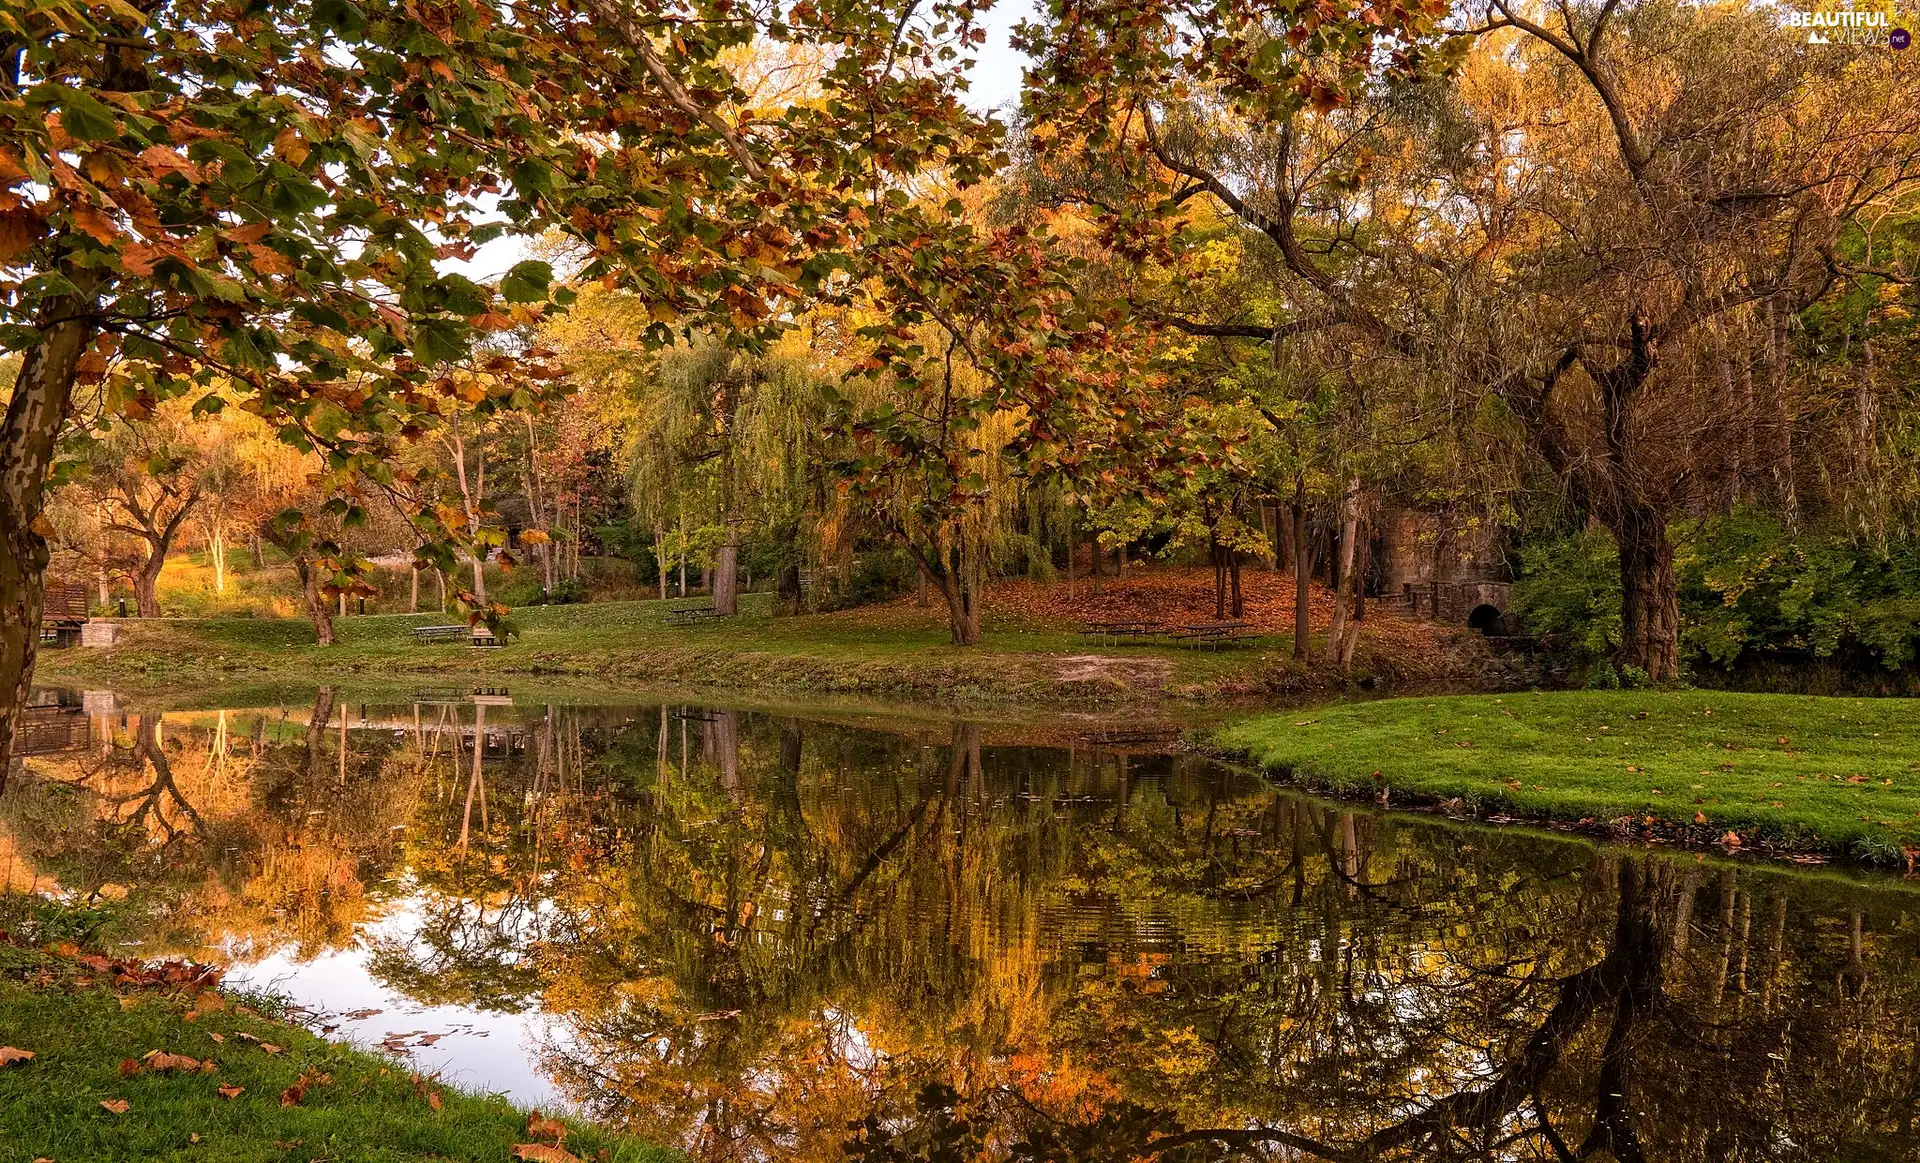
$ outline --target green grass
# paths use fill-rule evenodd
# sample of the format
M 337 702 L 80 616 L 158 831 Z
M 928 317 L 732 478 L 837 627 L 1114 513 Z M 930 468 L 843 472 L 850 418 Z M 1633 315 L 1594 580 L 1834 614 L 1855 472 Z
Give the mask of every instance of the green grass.
M 1271 635 L 1245 647 L 1214 652 L 1162 646 L 1103 647 L 1083 641 L 1072 628 L 1013 617 L 989 617 L 978 647 L 952 647 L 942 611 L 883 607 L 812 616 L 774 617 L 770 594 L 744 595 L 741 616 L 683 627 L 667 624 L 666 610 L 705 599 L 612 602 L 517 609 L 512 618 L 522 636 L 498 651 L 476 651 L 461 644 L 421 646 L 410 641 L 411 627 L 449 622 L 442 613 L 337 619 L 338 645 L 325 650 L 311 645 L 311 626 L 297 619 L 216 618 L 129 622 L 125 645 L 109 650 L 45 651 L 40 676 L 47 681 L 99 682 L 136 688 L 205 680 L 244 681 L 266 677 L 317 682 L 357 678 L 456 675 L 478 678 L 517 675 L 652 687 L 683 685 L 802 694 L 866 694 L 960 701 L 1093 703 L 1166 696 L 1207 699 L 1223 694 L 1258 695 L 1343 680 L 1336 672 L 1312 672 L 1289 659 L 1290 639 Z M 1117 661 L 1089 675 L 1064 660 L 1092 653 Z
M 1598 822 L 1655 817 L 1657 831 L 1707 841 L 1734 830 L 1744 841 L 1815 850 L 1883 863 L 1903 862 L 1902 847 L 1920 845 L 1920 700 L 1825 698 L 1704 692 L 1622 691 L 1396 699 L 1263 715 L 1221 729 L 1212 743 L 1305 784 L 1350 794 L 1375 793 L 1384 787 L 1400 802 L 1460 800 L 1468 807 L 1536 818 Z
M 516 1144 L 527 1142 L 528 1114 L 497 1098 L 468 1094 L 412 1075 L 405 1067 L 376 1055 L 332 1044 L 209 990 L 194 996 L 169 987 L 108 986 L 107 974 L 74 958 L 14 944 L 0 944 L 0 1044 L 35 1052 L 34 1060 L 0 1068 L 0 1163 L 187 1160 L 226 1163 L 323 1159 L 375 1163 L 433 1159 L 505 1162 Z M 678 1156 L 575 1123 L 565 1145 L 576 1156 L 634 1163 L 663 1163 Z M 214 1072 L 122 1072 L 122 1062 L 139 1061 L 153 1049 L 216 1063 Z M 304 1075 L 309 1081 L 297 1103 L 282 1098 Z M 101 1102 L 126 1102 L 125 1114 L 104 1109 Z M 222 1086 L 244 1088 L 234 1099 L 220 1096 Z M 270 1054 L 242 1035 L 282 1048 Z

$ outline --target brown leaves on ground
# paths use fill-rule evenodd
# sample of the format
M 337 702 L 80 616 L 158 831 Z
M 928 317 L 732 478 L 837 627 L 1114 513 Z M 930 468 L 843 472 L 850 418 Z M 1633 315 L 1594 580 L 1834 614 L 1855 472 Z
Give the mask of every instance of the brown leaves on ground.
M 0 1046 L 0 1067 L 9 1066 L 33 1060 L 37 1057 L 36 1052 L 26 1050 L 11 1046 Z
M 536 1144 L 518 1144 L 513 1149 L 514 1158 L 532 1163 L 582 1163 L 578 1157 L 558 1145 Z
M 1012 617 L 1074 631 L 1084 623 L 1141 620 L 1179 624 L 1215 621 L 1214 576 L 1210 568 L 1181 566 L 1143 568 L 1130 566 L 1126 579 L 1104 578 L 1096 595 L 1090 578 L 1044 582 L 1022 579 L 994 580 L 985 587 L 984 608 L 992 616 Z M 1240 575 L 1245 618 L 1258 634 L 1292 634 L 1294 612 L 1293 574 L 1246 566 Z M 1370 601 L 1366 611 L 1365 640 L 1405 657 L 1436 659 L 1443 654 L 1444 629 L 1432 623 L 1399 617 Z M 922 612 L 911 595 L 880 606 L 863 607 L 822 617 L 888 625 L 945 617 L 944 605 L 936 591 L 931 591 L 930 609 Z M 1325 632 L 1333 616 L 1333 594 L 1316 584 L 1310 590 L 1311 619 L 1315 633 Z
M 231 1100 L 235 1099 L 245 1092 L 245 1087 L 229 1084 L 220 1086 L 216 1090 L 216 1094 L 223 1099 Z
M 99 1104 L 103 1109 L 116 1115 L 125 1115 L 130 1109 L 130 1103 L 125 1099 L 101 1100 Z
M 413 1073 L 410 1077 L 410 1081 L 417 1096 L 423 1099 L 435 1112 L 443 1109 L 444 1101 L 439 1089 L 432 1084 L 431 1080 L 417 1073 Z
M 328 1086 L 332 1081 L 330 1075 L 311 1069 L 303 1071 L 296 1081 L 282 1092 L 279 1105 L 286 1107 L 297 1105 L 303 1101 L 309 1088 L 315 1086 Z
M 204 1061 L 190 1056 L 175 1054 L 154 1048 L 142 1057 L 142 1062 L 147 1069 L 158 1072 L 180 1071 L 187 1072 L 211 1071 L 218 1066 L 210 1060 Z
M 543 1116 L 537 1108 L 530 1113 L 526 1134 L 531 1139 L 550 1139 L 556 1143 L 563 1143 L 569 1133 L 569 1129 L 564 1123 Z

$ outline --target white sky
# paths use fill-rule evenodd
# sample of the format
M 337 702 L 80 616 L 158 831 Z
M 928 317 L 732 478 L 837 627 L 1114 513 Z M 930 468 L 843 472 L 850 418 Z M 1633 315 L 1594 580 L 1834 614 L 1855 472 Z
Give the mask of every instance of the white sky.
M 1013 27 L 1035 13 L 1035 0 L 998 0 L 982 20 L 988 35 L 968 73 L 967 104 L 978 110 L 998 110 L 1006 121 L 1017 101 L 1027 57 L 1014 51 L 1007 43 Z M 472 261 L 444 260 L 437 265 L 442 273 L 457 273 L 479 282 L 492 282 L 529 255 L 525 240 L 509 236 L 480 247 Z

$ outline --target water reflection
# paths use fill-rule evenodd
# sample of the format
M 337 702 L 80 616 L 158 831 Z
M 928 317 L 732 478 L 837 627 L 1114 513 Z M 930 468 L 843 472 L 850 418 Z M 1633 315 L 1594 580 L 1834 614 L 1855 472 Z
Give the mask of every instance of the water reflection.
M 35 755 L 0 805 L 0 849 L 11 885 L 131 900 L 148 944 L 290 974 L 344 1032 L 375 1042 L 400 1016 L 356 1017 L 375 995 L 448 1032 L 411 1031 L 422 1064 L 538 1102 L 553 1097 L 705 1159 L 1143 1159 L 1803 1160 L 1916 1158 L 1920 1091 L 1920 908 L 1906 886 L 1639 853 L 1322 805 L 1166 747 L 1164 731 L 1018 733 L 988 724 L 856 720 L 692 708 L 531 705 L 500 692 L 428 691 L 403 704 L 365 704 L 326 690 L 302 706 L 160 714 L 96 712 L 78 746 Z

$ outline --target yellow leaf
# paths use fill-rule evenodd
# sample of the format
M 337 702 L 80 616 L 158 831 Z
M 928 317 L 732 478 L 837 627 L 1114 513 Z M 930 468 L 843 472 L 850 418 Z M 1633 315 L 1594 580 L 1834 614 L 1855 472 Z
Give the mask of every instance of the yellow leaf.
M 513 1149 L 513 1156 L 518 1159 L 536 1163 L 579 1163 L 578 1157 L 558 1146 L 543 1144 L 518 1144 Z

